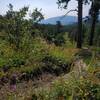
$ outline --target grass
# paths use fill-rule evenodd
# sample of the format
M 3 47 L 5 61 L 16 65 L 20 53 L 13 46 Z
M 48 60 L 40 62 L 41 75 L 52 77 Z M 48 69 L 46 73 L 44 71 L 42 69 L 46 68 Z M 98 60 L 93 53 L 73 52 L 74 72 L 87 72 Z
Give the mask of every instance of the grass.
M 10 78 L 13 74 L 20 76 L 24 73 L 30 74 L 31 73 L 37 73 L 37 74 L 44 70 L 44 67 L 47 71 L 47 68 L 55 70 L 56 68 L 60 73 L 62 67 L 65 66 L 73 61 L 73 59 L 76 59 L 76 56 L 82 56 L 85 62 L 86 64 L 87 62 L 87 70 L 86 70 L 88 75 L 84 78 L 85 77 L 81 76 L 77 79 L 73 73 L 73 72 L 68 73 L 69 77 L 70 75 L 69 79 L 66 75 L 63 77 L 58 78 L 60 79 L 54 79 L 56 80 L 52 82 L 50 86 L 44 88 L 40 87 L 35 88 L 32 86 L 34 86 L 32 82 L 30 83 L 25 83 L 25 81 L 22 83 L 19 82 L 17 85 L 18 86 L 17 91 L 16 93 L 12 93 L 8 88 L 9 88 L 7 84 L 6 87 L 4 87 L 2 91 L 6 94 L 2 94 L 9 100 L 14 100 L 12 99 L 17 98 L 17 100 L 31 100 L 35 98 L 39 98 L 36 100 L 67 100 L 73 100 L 73 98 L 77 98 L 79 100 L 90 100 L 89 96 L 90 97 L 94 99 L 92 100 L 98 100 L 100 99 L 100 95 L 99 93 L 100 89 L 100 85 L 98 80 L 99 70 L 99 64 L 98 64 L 100 60 L 96 55 L 99 51 L 99 49 L 98 48 L 94 49 L 91 49 L 92 52 L 96 52 L 91 54 L 93 55 L 91 56 L 84 57 L 84 52 L 87 56 L 86 52 L 81 51 L 81 50 L 74 48 L 74 46 L 68 47 L 68 45 L 65 47 L 57 46 L 53 44 L 48 44 L 45 40 L 40 38 L 41 37 L 37 37 L 32 40 L 32 41 L 28 46 L 26 45 L 23 46 L 20 50 L 16 51 L 14 50 L 14 46 L 10 45 L 4 40 L 0 43 L 0 78 L 7 76 Z M 9 70 L 6 72 L 3 71 L 3 67 L 5 66 L 10 66 Z M 53 74 L 52 73 L 51 74 L 54 78 Z M 7 93 L 6 90 L 5 88 L 7 88 Z M 72 43 L 68 44 L 71 45 L 71 44 Z M 44 85 L 46 85 L 45 82 Z M 22 95 L 19 94 L 23 93 L 22 94 Z M 68 40 L 67 43 L 69 42 Z M 46 72 L 41 72 L 44 73 Z
M 4 66 L 9 66 L 9 68 L 10 68 L 8 72 L 10 75 L 14 73 L 19 73 L 19 74 L 27 72 L 27 73 L 31 72 L 30 73 L 35 71 L 39 69 L 40 71 L 44 66 L 47 67 L 46 62 L 44 64 L 43 60 L 45 59 L 46 60 L 45 58 L 50 57 L 49 59 L 52 59 L 48 62 L 52 64 L 51 67 L 51 68 L 56 69 L 54 68 L 59 68 L 59 65 L 64 64 L 69 64 L 73 58 L 75 54 L 78 50 L 74 48 L 70 48 L 66 47 L 67 48 L 57 46 L 53 44 L 49 44 L 43 39 L 39 37 L 35 37 L 37 38 L 34 38 L 32 42 L 28 45 L 28 49 L 27 47 L 26 49 L 27 45 L 24 45 L 22 49 L 21 51 L 21 49 L 17 51 L 13 48 L 15 46 L 10 45 L 5 41 L 1 42 L 0 46 L 1 48 L 1 50 L 0 51 L 4 53 L 2 55 L 1 53 L 0 62 L 0 66 L 1 70 Z M 0 77 L 2 77 L 2 70 L 0 73 L 1 73 Z
M 78 100 L 89 100 L 93 99 L 94 100 L 98 100 L 100 99 L 100 95 L 99 90 L 100 92 L 100 86 L 99 82 L 97 83 L 96 84 L 91 81 L 95 81 L 97 82 L 96 79 L 96 77 L 94 80 L 88 79 L 90 78 L 85 78 L 81 77 L 78 79 L 76 79 L 74 73 L 71 77 L 71 74 L 70 76 L 66 81 L 66 79 L 62 77 L 55 81 L 54 81 L 50 87 L 45 89 L 41 89 L 41 88 L 35 91 L 35 95 L 34 92 L 33 91 L 34 96 L 35 96 L 39 99 L 37 100 L 67 100 L 65 99 L 69 100 L 73 100 L 75 98 Z

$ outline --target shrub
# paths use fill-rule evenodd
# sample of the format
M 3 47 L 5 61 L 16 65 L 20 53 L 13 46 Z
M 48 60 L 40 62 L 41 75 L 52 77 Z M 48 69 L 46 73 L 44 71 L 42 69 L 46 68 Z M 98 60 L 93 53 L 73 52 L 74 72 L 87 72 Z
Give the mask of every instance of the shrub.
M 82 78 L 78 79 L 73 78 L 75 77 L 71 78 L 70 76 L 70 79 L 64 80 L 66 79 L 61 78 L 53 83 L 49 89 L 48 88 L 41 91 L 42 90 L 38 90 L 38 92 L 36 92 L 38 96 L 39 99 L 41 94 L 43 98 L 43 100 L 100 100 L 100 91 L 99 93 L 100 89 L 100 84 L 98 83 L 96 84 L 91 81 L 92 80 Z

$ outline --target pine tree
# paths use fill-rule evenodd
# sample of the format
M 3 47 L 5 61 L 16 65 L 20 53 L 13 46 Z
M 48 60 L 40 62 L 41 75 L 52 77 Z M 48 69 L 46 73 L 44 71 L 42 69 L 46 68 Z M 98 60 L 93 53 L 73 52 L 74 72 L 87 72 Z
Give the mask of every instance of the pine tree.
M 91 21 L 91 25 L 90 34 L 89 45 L 92 46 L 93 44 L 94 37 L 96 25 L 96 23 L 98 19 L 100 7 L 100 0 L 92 0 L 92 2 L 89 14 L 90 14 L 92 20 Z

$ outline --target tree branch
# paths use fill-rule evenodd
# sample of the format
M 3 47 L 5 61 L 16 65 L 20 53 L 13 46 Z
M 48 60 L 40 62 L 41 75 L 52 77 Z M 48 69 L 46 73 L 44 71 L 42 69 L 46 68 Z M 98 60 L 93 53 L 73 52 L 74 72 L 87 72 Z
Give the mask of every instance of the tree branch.
M 61 20 L 69 13 L 74 11 L 77 12 L 79 11 L 76 9 L 72 10 L 74 9 L 70 10 L 64 15 L 62 17 L 60 20 Z

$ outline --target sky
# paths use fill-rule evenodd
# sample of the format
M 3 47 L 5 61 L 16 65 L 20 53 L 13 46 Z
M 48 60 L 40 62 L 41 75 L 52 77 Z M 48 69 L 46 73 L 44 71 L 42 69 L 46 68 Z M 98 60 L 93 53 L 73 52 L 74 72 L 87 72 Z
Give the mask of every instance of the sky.
M 42 7 L 42 12 L 45 18 L 47 18 L 59 16 L 66 14 L 69 10 L 74 9 L 78 8 L 77 7 L 77 1 L 75 0 L 71 0 L 71 1 L 68 5 L 68 9 L 64 10 L 65 9 L 60 10 L 62 9 L 58 9 L 58 6 L 56 2 L 58 1 L 56 0 L 0 0 L 0 14 L 5 14 L 8 9 L 8 7 L 9 3 L 13 4 L 14 8 L 14 10 L 17 10 L 25 6 L 29 6 L 29 12 L 31 12 L 34 8 L 38 8 L 41 9 Z M 84 6 L 83 15 L 83 16 L 87 16 L 88 14 L 89 6 L 87 5 L 88 6 Z M 67 15 L 76 16 L 77 16 L 77 13 L 76 12 L 72 12 Z

